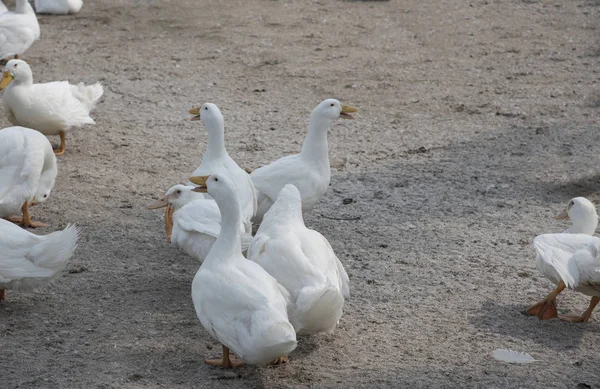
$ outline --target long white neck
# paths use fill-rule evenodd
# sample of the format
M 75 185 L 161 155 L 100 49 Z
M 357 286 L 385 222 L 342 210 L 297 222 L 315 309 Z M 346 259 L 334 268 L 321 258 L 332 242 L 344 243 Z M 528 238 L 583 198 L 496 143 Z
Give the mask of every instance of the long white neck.
M 31 72 L 29 72 L 20 76 L 19 80 L 13 80 L 12 85 L 16 85 L 20 86 L 23 85 L 27 86 L 33 84 L 33 76 Z
M 282 193 L 288 188 L 284 188 L 277 198 L 275 202 L 271 207 L 265 217 L 261 226 L 265 225 L 266 226 L 277 225 L 279 230 L 284 230 L 287 232 L 290 226 L 296 226 L 300 225 L 305 226 L 302 211 L 302 204 L 300 198 L 297 197 L 291 193 Z M 283 229 L 279 228 L 282 226 L 288 226 Z
M 233 192 L 228 196 L 217 196 L 216 201 L 221 214 L 221 229 L 218 237 L 204 263 L 215 263 L 216 261 L 227 262 L 236 257 L 241 255 L 241 241 L 240 232 L 241 214 L 238 200 Z
M 596 214 L 588 214 L 590 215 L 581 216 L 575 221 L 573 221 L 573 225 L 564 231 L 566 233 L 580 233 L 584 234 L 593 235 L 597 227 L 598 222 L 598 218 Z
M 17 0 L 16 3 L 15 12 L 23 14 L 28 13 L 34 13 L 33 9 L 27 0 Z
M 327 134 L 331 123 L 327 120 L 314 114 L 312 114 L 309 121 L 308 132 L 303 144 L 300 155 L 310 161 L 313 161 L 319 164 L 325 164 L 329 167 L 328 146 Z
M 224 137 L 224 123 L 221 121 L 208 121 L 205 123 L 208 133 L 208 137 L 209 139 L 207 149 L 203 157 L 203 158 L 215 159 L 220 158 L 228 154 L 225 148 Z

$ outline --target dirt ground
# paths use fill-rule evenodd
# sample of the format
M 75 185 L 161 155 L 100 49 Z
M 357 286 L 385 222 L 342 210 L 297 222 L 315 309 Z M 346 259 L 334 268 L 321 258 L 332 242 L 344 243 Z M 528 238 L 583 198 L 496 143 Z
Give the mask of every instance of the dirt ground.
M 0 307 L 0 388 L 600 388 L 600 309 L 588 324 L 541 321 L 521 314 L 522 309 L 542 298 L 553 288 L 535 269 L 531 241 L 536 234 L 562 231 L 568 224 L 552 220 L 571 197 L 582 195 L 599 201 L 600 7 L 599 0 L 414 0 L 370 1 L 312 0 L 154 0 L 153 4 L 128 0 L 87 0 L 78 16 L 40 16 L 42 37 L 26 54 L 37 81 L 103 82 L 106 93 L 92 115 L 98 123 L 68 135 L 66 155 L 59 157 L 59 174 L 50 201 L 32 210 L 35 218 L 52 225 L 35 233 L 48 233 L 75 221 L 84 231 L 68 270 L 49 287 L 28 293 L 9 292 Z M 219 105 L 226 120 L 226 145 L 232 157 L 243 167 L 256 167 L 300 149 L 311 108 L 329 96 L 362 109 L 354 121 L 339 121 L 330 129 L 331 188 L 305 221 L 328 238 L 350 275 L 352 296 L 335 334 L 302 338 L 288 365 L 223 371 L 203 364 L 203 358 L 219 356 L 220 346 L 200 327 L 190 296 L 190 284 L 199 264 L 165 242 L 162 214 L 144 208 L 173 184 L 184 181 L 199 163 L 208 137 L 201 123 L 188 121 L 187 109 L 208 101 Z M 508 365 L 492 359 L 491 352 L 498 347 L 527 352 L 539 361 L 529 365 Z M 559 299 L 559 309 L 579 312 L 587 307 L 587 297 L 566 291 Z M 0 126 L 10 126 L 2 114 Z

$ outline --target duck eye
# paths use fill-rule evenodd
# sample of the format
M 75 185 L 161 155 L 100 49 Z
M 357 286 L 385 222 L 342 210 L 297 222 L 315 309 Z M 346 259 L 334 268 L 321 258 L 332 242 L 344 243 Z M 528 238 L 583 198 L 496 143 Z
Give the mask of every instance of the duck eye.
M 179 194 L 181 193 L 181 190 L 177 190 L 176 193 Z
M 17 65 L 19 64 L 15 64 L 14 67 L 15 68 L 17 68 Z
M 336 104 L 333 103 L 331 103 L 330 106 L 332 107 Z
M 43 198 L 47 198 L 47 194 L 44 194 Z
M 216 182 L 218 182 L 218 178 L 216 176 L 214 180 Z
M 208 110 L 208 107 L 205 107 L 205 110 Z

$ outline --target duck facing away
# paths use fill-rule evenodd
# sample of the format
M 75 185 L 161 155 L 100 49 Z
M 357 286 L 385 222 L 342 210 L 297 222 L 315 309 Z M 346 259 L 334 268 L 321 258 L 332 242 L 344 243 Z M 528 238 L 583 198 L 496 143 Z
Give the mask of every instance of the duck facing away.
M 202 262 L 218 237 L 221 229 L 221 216 L 217 203 L 212 199 L 207 199 L 202 194 L 193 191 L 194 187 L 179 184 L 170 188 L 162 199 L 149 205 L 148 209 L 156 209 L 165 207 L 169 204 L 174 211 L 171 215 L 167 214 L 171 219 L 167 221 L 167 239 L 182 250 L 188 255 Z M 244 225 L 240 224 L 241 247 L 244 252 L 247 248 L 252 236 L 245 231 Z
M 566 209 L 555 218 L 558 219 L 569 218 L 574 224 L 559 234 L 544 234 L 535 238 L 533 244 L 536 251 L 536 267 L 543 275 L 557 286 L 545 299 L 527 309 L 526 313 L 530 315 L 536 315 L 541 321 L 557 317 L 570 322 L 583 322 L 589 320 L 593 310 L 600 300 L 600 239 L 591 236 L 595 231 L 598 219 L 595 207 L 590 201 L 582 197 L 578 197 L 569 201 Z M 556 304 L 556 298 L 565 288 L 572 289 L 592 297 L 588 310 L 581 315 L 558 315 Z
M 205 103 L 201 107 L 192 109 L 188 112 L 194 116 L 190 119 L 193 121 L 201 120 L 205 127 L 208 133 L 208 144 L 200 165 L 192 174 L 192 176 L 206 176 L 212 174 L 224 174 L 232 181 L 235 187 L 240 206 L 242 222 L 244 223 L 247 233 L 252 233 L 252 219 L 256 212 L 256 198 L 255 189 L 251 179 L 247 172 L 238 166 L 238 165 L 229 155 L 225 147 L 224 138 L 224 119 L 219 109 L 215 104 L 209 103 Z M 190 181 L 187 185 L 193 185 Z
M 44 14 L 74 14 L 79 12 L 83 4 L 83 0 L 35 0 L 35 8 L 37 13 Z
M 0 301 L 4 298 L 6 289 L 24 290 L 37 288 L 50 282 L 55 275 L 64 268 L 74 252 L 79 235 L 79 230 L 74 225 L 68 226 L 63 230 L 43 236 L 33 234 L 5 220 L 0 219 Z
M 266 214 L 248 250 L 248 259 L 257 263 L 287 289 L 291 296 L 290 321 L 299 334 L 314 334 L 320 332 L 333 332 L 341 316 L 345 298 L 349 298 L 349 280 L 346 271 L 327 240 L 319 232 L 306 228 L 302 215 L 302 207 L 300 193 L 294 185 L 288 183 L 281 191 L 275 202 Z
M 36 15 L 33 9 L 27 0 L 17 0 L 15 10 L 7 12 L 0 13 L 0 59 L 6 59 L 13 56 L 17 58 L 23 54 L 40 36 L 40 29 Z
M 20 222 L 23 227 L 43 227 L 47 224 L 32 221 L 29 212 L 29 207 L 46 201 L 49 197 L 55 182 L 57 171 L 56 157 L 53 152 L 51 144 L 45 136 L 34 130 L 22 127 L 11 127 L 0 130 L 0 217 L 16 222 Z M 22 211 L 22 217 L 14 216 Z
M 263 364 L 285 357 L 295 349 L 297 344 L 295 330 L 288 320 L 287 307 L 289 295 L 286 289 L 282 286 L 259 265 L 244 258 L 241 252 L 239 227 L 241 220 L 240 210 L 233 182 L 225 176 L 217 174 L 209 177 L 192 177 L 190 181 L 200 186 L 195 191 L 207 191 L 215 200 L 219 207 L 222 219 L 220 234 L 194 278 L 192 285 L 192 298 L 197 315 L 205 330 L 223 346 L 223 358 L 214 360 L 205 360 L 208 364 L 229 368 L 243 364 L 240 360 L 232 360 L 229 354 L 230 349 L 245 362 L 256 364 Z
M 103 94 L 103 86 L 99 83 L 87 86 L 82 83 L 75 85 L 70 84 L 66 81 L 62 81 L 34 84 L 31 68 L 27 63 L 21 60 L 11 60 L 6 64 L 5 69 L 0 85 L 0 90 L 4 89 L 3 102 L 6 115 L 11 123 L 35 129 L 45 135 L 59 135 L 61 141 L 60 146 L 55 152 L 56 156 L 65 152 L 65 134 L 72 129 L 88 124 L 96 124 L 89 114 Z
M 334 121 L 341 117 L 352 119 L 351 113 L 358 112 L 357 108 L 341 104 L 337 99 L 327 99 L 320 103 L 311 113 L 308 128 L 308 133 L 305 139 L 300 153 L 284 157 L 253 171 L 251 177 L 257 192 L 257 201 L 258 207 L 254 220 L 254 224 L 260 224 L 265 214 L 274 202 L 283 187 L 289 183 L 295 185 L 301 193 L 303 212 L 313 209 L 328 188 L 331 174 L 328 152 L 327 132 Z

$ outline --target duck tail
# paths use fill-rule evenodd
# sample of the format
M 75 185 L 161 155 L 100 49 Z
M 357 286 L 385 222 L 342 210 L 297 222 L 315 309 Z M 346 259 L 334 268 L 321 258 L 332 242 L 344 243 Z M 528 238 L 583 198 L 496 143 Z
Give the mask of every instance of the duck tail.
M 96 84 L 90 85 L 86 85 L 80 82 L 77 86 L 78 91 L 83 95 L 86 103 L 90 110 L 94 108 L 94 107 L 97 102 L 101 97 L 103 95 L 104 89 L 101 83 L 97 82 Z
M 299 334 L 313 334 L 321 332 L 331 333 L 335 328 L 342 314 L 342 310 L 344 303 L 344 298 L 338 289 L 330 284 L 323 286 L 310 286 L 303 288 L 300 292 L 296 301 L 296 308 L 292 323 Z
M 40 240 L 32 247 L 31 256 L 37 258 L 36 265 L 43 267 L 57 270 L 65 264 L 72 256 L 77 245 L 77 241 L 81 232 L 78 227 L 74 225 L 68 225 L 64 230 L 55 232 L 44 236 L 39 236 Z

